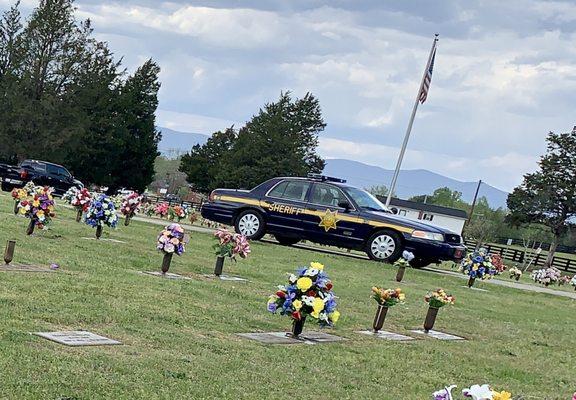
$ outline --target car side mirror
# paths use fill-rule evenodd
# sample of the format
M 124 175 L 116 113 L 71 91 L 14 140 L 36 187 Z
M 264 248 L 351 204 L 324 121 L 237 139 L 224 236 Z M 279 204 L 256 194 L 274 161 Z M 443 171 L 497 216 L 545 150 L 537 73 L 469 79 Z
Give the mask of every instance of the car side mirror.
M 345 209 L 345 211 L 349 211 L 351 208 L 351 204 L 347 201 L 343 200 L 345 201 L 341 201 L 338 203 L 338 207 Z

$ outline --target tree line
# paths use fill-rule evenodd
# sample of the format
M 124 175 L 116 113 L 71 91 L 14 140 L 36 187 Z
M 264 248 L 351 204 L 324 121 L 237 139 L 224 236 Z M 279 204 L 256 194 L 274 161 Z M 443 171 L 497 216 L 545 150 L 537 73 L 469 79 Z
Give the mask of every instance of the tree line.
M 27 158 L 39 159 L 65 165 L 81 181 L 115 188 L 126 186 L 142 191 L 152 180 L 160 135 L 155 129 L 155 113 L 158 103 L 157 95 L 160 85 L 158 81 L 159 66 L 149 59 L 130 76 L 114 56 L 107 44 L 94 38 L 91 20 L 76 21 L 74 0 L 41 0 L 26 20 L 22 19 L 19 1 L 3 13 L 0 22 L 0 130 L 0 161 L 15 163 Z

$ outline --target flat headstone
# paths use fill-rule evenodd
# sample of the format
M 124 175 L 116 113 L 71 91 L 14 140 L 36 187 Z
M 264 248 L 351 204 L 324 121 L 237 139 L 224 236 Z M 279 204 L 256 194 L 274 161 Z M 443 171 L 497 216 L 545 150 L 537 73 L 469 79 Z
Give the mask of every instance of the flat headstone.
M 411 330 L 412 333 L 414 333 L 431 337 L 435 339 L 442 340 L 466 340 L 465 338 L 447 333 L 442 332 L 433 330 L 431 330 L 427 333 L 423 330 Z
M 225 281 L 233 281 L 244 282 L 248 282 L 248 280 L 244 278 L 233 276 L 223 275 L 217 276 L 213 274 L 203 274 L 204 277 L 214 279 L 219 279 Z
M 238 334 L 239 336 L 258 341 L 264 344 L 310 344 L 310 345 L 323 343 L 343 341 L 347 339 L 341 337 L 320 332 L 310 331 L 312 332 L 306 332 L 300 335 L 298 339 L 291 337 L 290 333 L 284 332 L 249 333 L 244 333 Z
M 0 271 L 11 272 L 53 272 L 55 271 L 45 267 L 37 266 L 33 265 L 19 264 L 12 263 L 8 265 L 0 264 Z
M 102 238 L 98 239 L 94 237 L 82 237 L 81 239 L 87 240 L 91 240 L 104 241 L 115 243 L 120 243 L 124 244 L 127 242 L 123 241 L 114 239 L 106 238 Z
M 365 330 L 367 331 L 358 331 L 356 332 L 362 334 L 366 335 L 373 336 L 380 339 L 395 341 L 408 341 L 415 340 L 415 338 L 408 336 L 392 332 L 385 331 L 381 331 L 383 330 L 377 332 L 371 331 Z
M 295 339 L 289 336 L 284 332 L 269 332 L 267 333 L 241 333 L 236 335 L 249 339 L 255 340 L 261 343 L 266 344 L 300 344 L 304 341 Z M 311 342 L 307 344 L 312 344 Z
M 191 278 L 190 277 L 186 277 L 181 275 L 168 272 L 166 274 L 162 274 L 162 272 L 158 271 L 142 271 L 141 273 L 143 274 L 160 277 L 162 278 L 178 280 L 191 280 Z
M 33 334 L 64 345 L 71 346 L 88 346 L 111 345 L 119 345 L 121 342 L 86 331 L 62 331 L 58 332 L 36 332 Z

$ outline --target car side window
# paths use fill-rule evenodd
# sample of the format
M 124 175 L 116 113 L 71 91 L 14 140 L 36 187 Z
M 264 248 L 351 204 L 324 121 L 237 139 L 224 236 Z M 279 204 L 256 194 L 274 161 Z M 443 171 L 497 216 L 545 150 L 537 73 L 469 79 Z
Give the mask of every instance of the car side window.
M 310 203 L 331 207 L 338 207 L 339 202 L 347 201 L 347 199 L 343 192 L 339 189 L 333 186 L 324 184 L 315 184 L 313 188 L 312 193 L 310 199 Z
M 58 175 L 59 171 L 58 172 L 58 167 L 57 167 L 53 165 L 47 164 L 46 167 L 47 174 L 48 173 L 52 175 Z
M 296 201 L 304 201 L 307 193 L 311 183 L 304 181 L 283 181 L 271 190 L 268 195 L 270 197 Z
M 71 175 L 66 169 L 62 167 L 58 167 L 58 174 L 62 176 L 67 178 L 71 177 Z

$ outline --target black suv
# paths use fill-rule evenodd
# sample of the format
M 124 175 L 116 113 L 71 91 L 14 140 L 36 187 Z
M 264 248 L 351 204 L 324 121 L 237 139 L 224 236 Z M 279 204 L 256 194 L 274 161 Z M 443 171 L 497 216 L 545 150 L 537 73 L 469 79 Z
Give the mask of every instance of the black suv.
M 72 186 L 80 188 L 84 187 L 82 183 L 74 178 L 70 172 L 62 166 L 48 162 L 33 160 L 25 160 L 18 166 L 9 166 L 4 164 L 0 166 L 0 177 L 2 190 L 6 191 L 10 191 L 14 188 L 18 188 L 22 187 L 28 182 L 33 181 L 36 185 L 53 187 L 55 195 L 62 195 Z
M 234 225 L 237 232 L 257 241 L 266 233 L 274 234 L 279 243 L 289 245 L 304 240 L 351 249 L 364 250 L 372 260 L 394 262 L 401 256 L 403 249 L 415 253 L 415 259 L 410 263 L 415 267 L 422 267 L 428 264 L 445 260 L 458 261 L 465 256 L 466 248 L 462 243 L 460 235 L 440 227 L 394 215 L 378 200 L 368 192 L 345 184 L 344 180 L 316 175 L 307 178 L 283 177 L 270 179 L 250 191 L 242 190 L 218 189 L 212 192 L 207 203 L 203 204 L 201 211 L 202 217 L 221 223 Z

